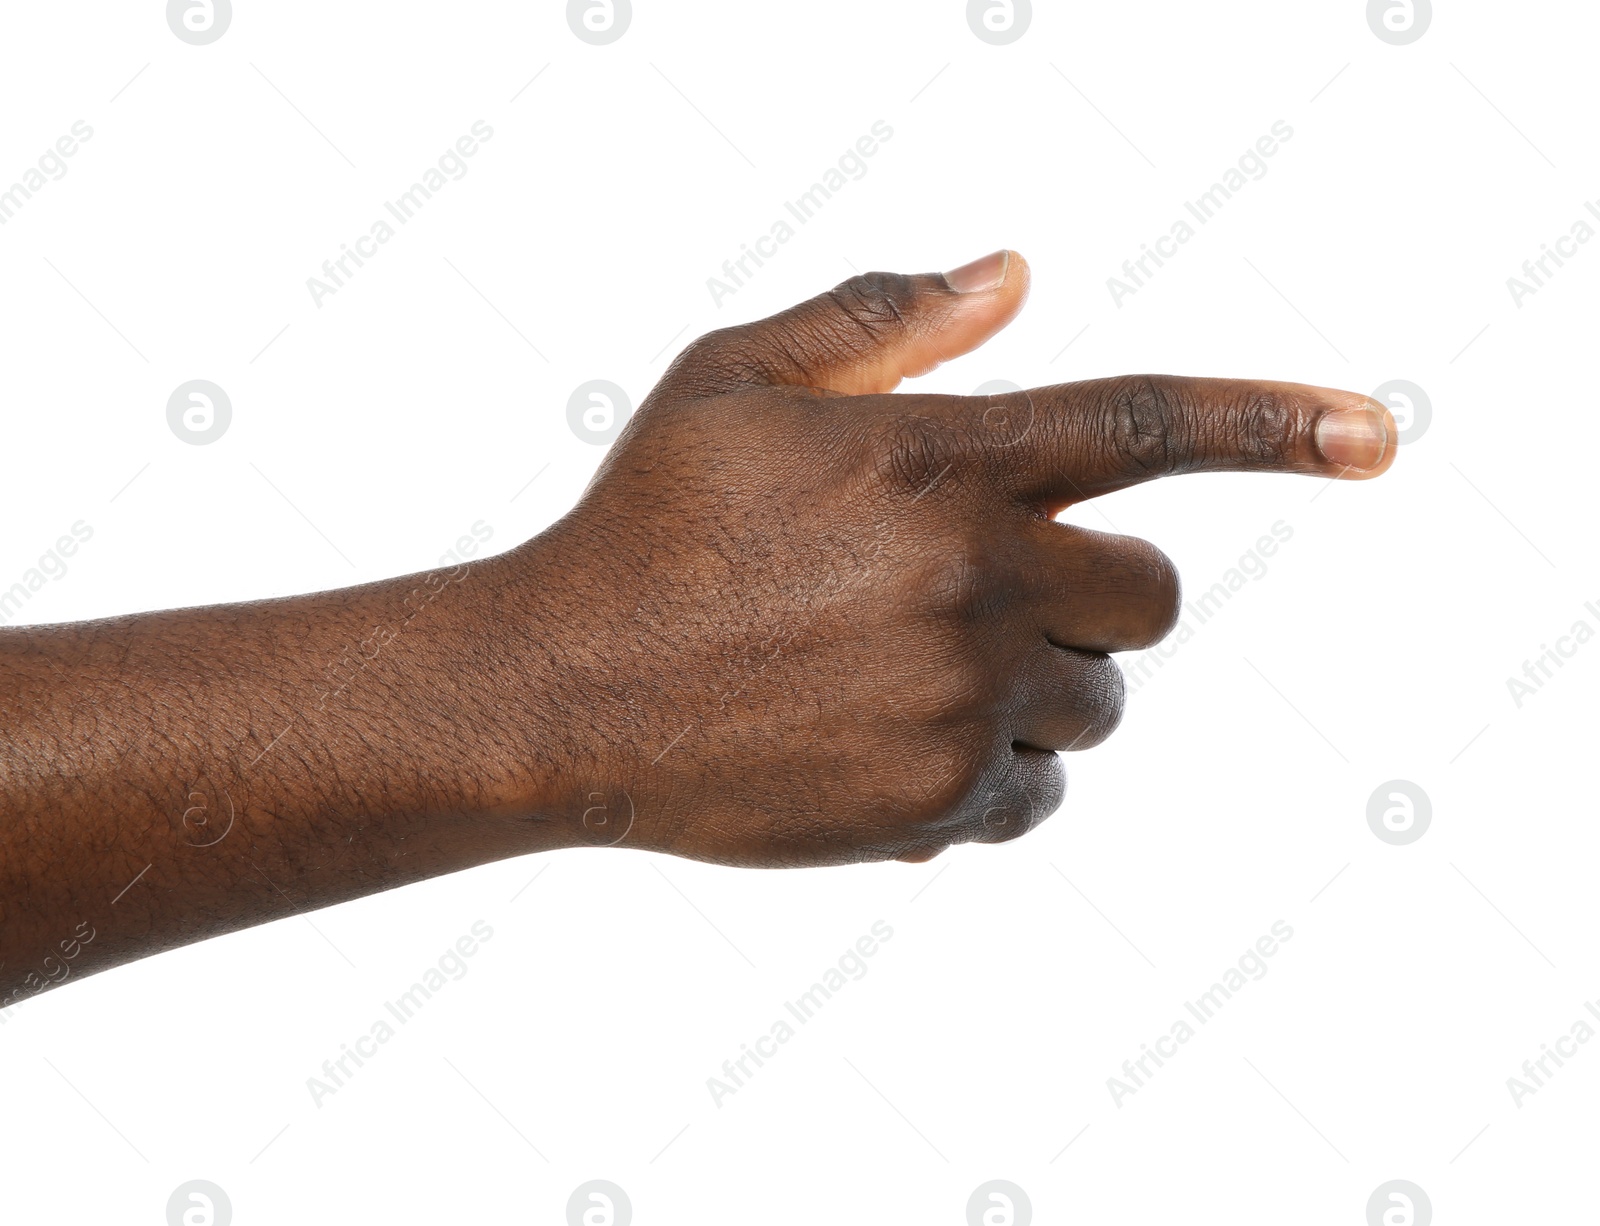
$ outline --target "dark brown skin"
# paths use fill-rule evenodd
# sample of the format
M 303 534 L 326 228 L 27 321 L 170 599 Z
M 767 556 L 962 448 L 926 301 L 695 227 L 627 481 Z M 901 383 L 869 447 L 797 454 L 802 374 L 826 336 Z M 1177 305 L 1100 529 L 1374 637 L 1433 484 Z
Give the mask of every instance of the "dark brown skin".
M 1393 462 L 1395 425 L 1384 407 L 1360 395 L 1291 384 L 1143 376 L 1056 386 L 992 398 L 888 394 L 902 380 L 977 346 L 1015 317 L 1027 294 L 1028 267 L 1016 253 L 999 253 L 944 275 L 867 274 L 771 319 L 703 336 L 678 358 L 618 439 L 579 505 L 546 532 L 503 555 L 443 571 L 288 599 L 0 631 L 0 1008 L 59 981 L 209 936 L 505 857 L 577 845 L 624 845 L 739 866 L 795 866 L 928 858 L 953 842 L 1010 840 L 1045 819 L 1064 797 L 1059 751 L 1097 745 L 1119 722 L 1123 680 L 1108 652 L 1150 647 L 1175 625 L 1180 589 L 1172 564 L 1152 545 L 1053 522 L 1062 507 L 1152 478 L 1197 471 L 1252 470 L 1364 479 Z

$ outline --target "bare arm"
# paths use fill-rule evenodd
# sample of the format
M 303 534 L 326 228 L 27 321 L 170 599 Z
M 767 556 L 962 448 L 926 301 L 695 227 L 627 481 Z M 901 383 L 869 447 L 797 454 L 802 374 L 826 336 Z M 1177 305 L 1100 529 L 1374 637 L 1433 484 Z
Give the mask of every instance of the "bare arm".
M 1062 507 L 1153 478 L 1196 471 L 1249 470 L 1359 479 L 1380 475 L 1394 460 L 1395 425 L 1384 407 L 1356 394 L 1283 383 L 1135 375 L 987 397 L 888 395 L 900 381 L 977 346 L 1014 317 L 1026 297 L 1029 271 L 1018 255 L 999 253 L 944 275 L 867 274 L 767 320 L 703 336 L 680 356 L 619 438 L 580 504 L 549 531 L 505 555 L 451 570 L 288 599 L 0 632 L 0 1006 L 64 979 L 197 939 L 515 854 L 588 844 L 632 846 L 734 865 L 797 866 L 930 857 L 955 842 L 1013 839 L 1047 817 L 1064 797 L 1060 750 L 1089 748 L 1111 733 L 1122 713 L 1122 678 L 1109 653 L 1150 647 L 1171 629 L 1180 609 L 1177 573 L 1154 545 L 1055 522 Z
M 552 766 L 542 746 L 539 655 L 527 649 L 541 614 L 523 576 L 538 569 L 535 544 L 500 558 L 344 590 L 241 605 L 171 611 L 88 623 L 0 630 L 0 814 L 0 1004 L 46 983 L 205 937 L 510 855 L 563 845 L 555 824 L 531 819 Z

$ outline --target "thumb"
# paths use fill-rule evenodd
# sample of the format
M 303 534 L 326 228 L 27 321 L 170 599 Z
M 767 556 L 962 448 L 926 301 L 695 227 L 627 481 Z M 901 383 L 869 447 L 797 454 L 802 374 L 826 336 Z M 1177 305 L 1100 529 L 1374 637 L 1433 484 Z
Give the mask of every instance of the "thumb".
M 711 332 L 693 343 L 676 359 L 656 388 L 655 395 L 703 397 L 755 386 L 804 386 L 853 395 L 892 391 L 902 379 L 927 373 L 943 362 L 977 348 L 1011 321 L 1022 308 L 1029 287 L 1029 268 L 1020 254 L 1003 249 L 943 274 L 908 275 L 877 272 L 857 275 L 826 293 L 763 320 Z

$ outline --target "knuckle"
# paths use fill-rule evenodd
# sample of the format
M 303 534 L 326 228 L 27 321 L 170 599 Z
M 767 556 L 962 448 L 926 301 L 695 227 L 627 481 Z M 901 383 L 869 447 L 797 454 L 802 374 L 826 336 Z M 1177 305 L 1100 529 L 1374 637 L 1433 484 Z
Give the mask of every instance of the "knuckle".
M 925 682 L 923 712 L 927 724 L 936 729 L 966 729 L 975 721 L 984 719 L 996 704 L 997 696 L 992 671 L 981 666 L 977 653 L 957 642 L 952 649 L 931 653 Z
M 1137 598 L 1132 638 L 1129 649 L 1144 650 L 1165 639 L 1177 625 L 1182 611 L 1182 583 L 1177 567 L 1164 552 L 1149 542 L 1138 540 L 1133 544 L 1125 563 L 1130 588 Z
M 1021 837 L 1037 827 L 1061 806 L 1066 794 L 1066 779 L 1064 767 L 1056 754 L 1035 751 L 1018 756 L 1004 786 L 991 796 L 978 814 L 974 840 L 989 843 L 1007 842 Z
M 846 348 L 837 337 L 820 332 L 816 327 L 798 319 L 778 330 L 766 322 L 728 326 L 705 334 L 688 344 L 669 369 L 668 375 L 684 383 L 691 394 L 704 385 L 714 391 L 732 385 L 763 385 L 772 384 L 814 386 L 830 360 L 840 355 Z
M 951 480 L 958 460 L 964 455 L 964 439 L 949 423 L 925 417 L 908 417 L 899 420 L 883 433 L 873 449 L 873 463 L 878 486 L 894 493 L 920 499 Z
M 1107 740 L 1121 723 L 1125 711 L 1126 697 L 1126 679 L 1120 667 L 1110 656 L 1098 656 L 1085 672 L 1082 682 L 1083 704 L 1086 720 L 1085 730 L 1071 748 L 1089 749 Z
M 924 606 L 939 621 L 959 628 L 990 620 L 1015 603 L 1019 586 L 1016 564 L 992 546 L 969 542 L 941 550 L 923 565 L 918 580 Z
M 912 633 L 920 643 L 914 669 L 902 672 L 892 684 L 893 699 L 885 702 L 907 734 L 923 747 L 933 743 L 936 756 L 948 740 L 963 742 L 988 728 L 1005 695 L 996 670 L 983 664 L 983 657 L 969 641 L 970 635 L 927 631 L 926 626 L 914 626 Z
M 963 549 L 935 559 L 926 565 L 920 584 L 925 602 L 935 613 L 961 623 L 977 620 L 986 604 L 990 587 L 987 564 Z
M 981 790 L 987 773 L 986 764 L 980 755 L 968 747 L 957 745 L 924 761 L 925 777 L 932 780 L 920 788 L 913 804 L 913 814 L 918 823 L 927 826 L 936 826 L 956 817 L 969 807 L 972 797 Z
M 1029 829 L 1035 828 L 1061 807 L 1066 795 L 1067 783 L 1065 767 L 1057 754 L 1029 756 L 1021 771 L 1024 791 L 1029 807 Z
M 876 339 L 887 329 L 894 330 L 903 327 L 915 292 L 911 278 L 902 274 L 877 272 L 855 275 L 827 294 L 842 321 Z
M 1292 457 L 1295 451 L 1299 430 L 1299 415 L 1295 406 L 1281 396 L 1265 391 L 1251 391 L 1245 398 L 1236 416 L 1236 438 L 1232 441 L 1235 450 L 1243 459 L 1262 465 L 1278 465 Z
M 746 338 L 746 329 L 739 326 L 729 326 L 707 332 L 697 337 L 681 350 L 675 362 L 676 365 L 703 367 L 714 363 L 721 364 L 736 350 L 749 347 Z
M 1172 469 L 1176 460 L 1177 435 L 1174 426 L 1179 408 L 1179 400 L 1172 382 L 1153 376 L 1132 376 L 1118 381 L 1106 401 L 1101 428 L 1102 439 L 1113 458 L 1131 471 L 1155 473 Z
M 745 326 L 730 326 L 703 334 L 689 343 L 674 360 L 663 381 L 683 382 L 692 395 L 702 383 L 708 388 L 720 388 L 728 379 L 743 383 L 765 382 L 771 372 L 771 357 Z
M 1031 786 L 1031 795 L 1036 802 L 1040 822 L 1057 811 L 1065 801 L 1067 790 L 1066 768 L 1058 756 L 1051 755 L 1049 759 L 1039 762 L 1037 774 Z

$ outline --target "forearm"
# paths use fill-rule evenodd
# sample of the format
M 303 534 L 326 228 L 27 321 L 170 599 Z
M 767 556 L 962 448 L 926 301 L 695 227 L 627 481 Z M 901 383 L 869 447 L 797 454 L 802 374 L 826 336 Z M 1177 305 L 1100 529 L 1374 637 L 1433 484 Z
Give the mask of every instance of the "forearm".
M 0 630 L 0 1004 L 20 1000 L 47 984 L 180 944 L 563 841 L 555 823 L 539 819 L 540 745 L 523 712 L 508 709 L 536 700 L 539 676 L 504 677 L 497 632 L 528 634 L 526 589 L 493 559 L 443 571 L 288 599 L 145 614 L 83 624 Z
M 1136 376 L 968 397 L 889 394 L 901 381 L 980 344 L 1020 310 L 1029 281 L 1022 259 L 1001 251 L 945 274 L 866 274 L 768 320 L 710 333 L 681 354 L 623 429 L 578 507 L 533 542 L 472 567 L 287 600 L 0 633 L 0 997 L 213 934 L 509 855 L 577 843 L 632 846 L 725 864 L 769 867 L 926 859 L 956 842 L 1015 839 L 1056 809 L 1066 788 L 1058 752 L 1093 747 L 1117 725 L 1125 691 L 1111 653 L 1153 648 L 1182 613 L 1175 567 L 1151 544 L 1052 521 L 1064 507 L 1167 474 L 1249 470 L 1368 480 L 1393 463 L 1398 429 L 1384 406 L 1355 393 L 1285 383 Z

